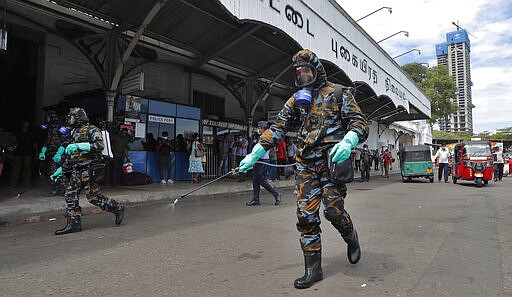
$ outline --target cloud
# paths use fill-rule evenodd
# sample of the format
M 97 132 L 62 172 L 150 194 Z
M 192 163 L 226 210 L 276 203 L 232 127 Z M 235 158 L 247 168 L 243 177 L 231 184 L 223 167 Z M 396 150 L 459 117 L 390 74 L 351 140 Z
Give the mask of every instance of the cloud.
M 473 85 L 472 92 L 473 103 L 476 107 L 473 111 L 474 132 L 512 126 L 512 36 L 509 31 L 512 26 L 512 7 L 509 0 L 474 0 L 470 1 L 462 0 L 427 0 L 410 2 L 405 0 L 391 0 L 387 1 L 371 0 L 360 1 L 336 0 L 344 10 L 355 19 L 359 18 L 383 6 L 392 7 L 393 11 L 390 15 L 386 10 L 382 10 L 358 22 L 361 27 L 377 41 L 396 32 L 403 30 L 409 32 L 409 37 L 398 35 L 379 43 L 392 57 L 414 48 L 420 49 L 422 54 L 411 53 L 398 58 L 397 62 L 402 65 L 410 62 L 426 63 L 436 66 L 435 45 L 446 41 L 446 33 L 457 29 L 451 22 L 457 23 L 470 33 L 471 49 L 471 73 Z

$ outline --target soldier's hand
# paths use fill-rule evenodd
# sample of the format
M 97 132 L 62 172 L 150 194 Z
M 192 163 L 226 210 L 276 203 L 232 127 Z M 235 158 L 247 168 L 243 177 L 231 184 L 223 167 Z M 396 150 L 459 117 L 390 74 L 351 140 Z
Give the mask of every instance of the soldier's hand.
M 341 163 L 350 157 L 352 149 L 358 144 L 359 138 L 357 134 L 353 131 L 349 131 L 341 141 L 334 146 L 330 153 L 330 157 L 332 157 L 332 161 L 339 164 Z
M 63 176 L 63 172 L 62 167 L 59 167 L 50 177 L 51 180 L 55 182 L 59 177 Z
M 47 150 L 47 148 L 46 147 L 42 147 L 41 152 L 40 152 L 38 157 L 40 161 L 41 160 L 45 160 L 45 154 Z
M 71 155 L 69 154 L 73 154 L 76 150 L 89 151 L 90 151 L 90 143 L 86 142 L 82 142 L 84 143 L 73 143 L 68 145 L 65 150 L 66 154 Z

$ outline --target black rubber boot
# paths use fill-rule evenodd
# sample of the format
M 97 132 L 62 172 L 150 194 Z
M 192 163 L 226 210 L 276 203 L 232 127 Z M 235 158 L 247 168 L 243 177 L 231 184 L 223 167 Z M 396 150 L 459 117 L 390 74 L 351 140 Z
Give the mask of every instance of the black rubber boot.
M 68 218 L 67 224 L 64 228 L 56 230 L 55 233 L 55 235 L 62 235 L 70 233 L 79 232 L 81 231 L 81 224 L 80 219 L 74 219 Z
M 323 279 L 323 274 L 321 266 L 321 253 L 319 252 L 312 255 L 304 255 L 305 261 L 305 275 L 295 280 L 294 287 L 298 289 L 303 289 L 311 287 L 314 283 Z
M 120 225 L 122 222 L 124 218 L 125 210 L 125 206 L 124 204 L 120 204 L 118 210 L 115 211 L 115 223 L 116 225 Z
M 351 264 L 355 264 L 360 260 L 361 256 L 361 251 L 358 239 L 357 231 L 354 228 L 353 231 L 351 235 L 343 238 L 347 244 L 347 255 L 348 259 Z

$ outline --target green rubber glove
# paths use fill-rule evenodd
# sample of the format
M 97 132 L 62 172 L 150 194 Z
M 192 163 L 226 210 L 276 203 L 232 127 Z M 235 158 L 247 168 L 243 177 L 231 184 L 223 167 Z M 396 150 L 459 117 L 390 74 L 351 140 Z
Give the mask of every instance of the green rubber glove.
M 51 180 L 55 182 L 59 177 L 63 176 L 63 172 L 62 167 L 59 167 L 50 177 Z
M 334 146 L 330 153 L 330 157 L 332 157 L 332 161 L 339 164 L 341 163 L 350 157 L 352 149 L 358 144 L 359 140 L 358 134 L 352 131 L 349 131 L 341 141 Z
M 86 142 L 82 142 L 84 143 L 73 143 L 68 145 L 65 150 L 65 153 L 69 155 L 74 153 L 76 150 L 89 151 L 90 151 L 90 143 Z
M 39 160 L 45 160 L 45 154 L 47 150 L 48 149 L 44 146 L 43 146 L 39 155 Z
M 262 144 L 257 143 L 254 147 L 251 153 L 246 156 L 240 163 L 239 168 L 239 172 L 240 172 L 244 173 L 253 168 L 253 164 L 261 158 L 266 152 L 266 150 L 260 145 Z
M 53 161 L 56 163 L 60 163 L 62 158 L 62 154 L 64 153 L 65 149 L 63 146 L 60 146 L 57 151 L 53 158 Z

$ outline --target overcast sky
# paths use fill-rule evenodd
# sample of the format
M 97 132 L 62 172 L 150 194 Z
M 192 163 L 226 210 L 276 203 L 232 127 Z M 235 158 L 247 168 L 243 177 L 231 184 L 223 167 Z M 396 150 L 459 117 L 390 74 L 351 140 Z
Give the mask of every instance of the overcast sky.
M 421 56 L 416 52 L 409 53 L 395 60 L 401 65 L 413 62 L 422 63 L 427 63 L 431 66 L 436 65 L 435 44 L 446 42 L 446 33 L 457 29 L 451 22 L 455 22 L 468 31 L 471 45 L 471 75 L 473 84 L 472 91 L 473 103 L 476 107 L 473 111 L 473 120 L 474 132 L 480 132 L 486 130 L 494 131 L 498 128 L 512 127 L 512 0 L 391 0 L 387 1 L 367 0 L 356 1 L 350 0 L 336 0 L 350 16 L 356 20 L 381 7 L 388 6 L 392 8 L 391 14 L 386 10 L 381 10 L 357 23 L 377 41 L 382 39 L 401 30 L 409 32 L 409 37 L 400 34 L 379 43 L 391 56 L 396 56 L 415 48 L 421 50 Z

